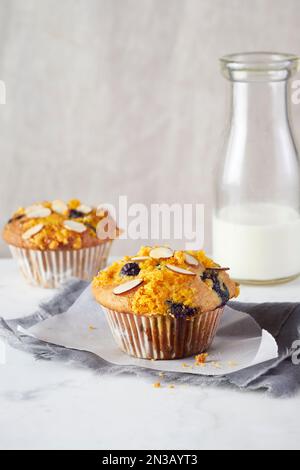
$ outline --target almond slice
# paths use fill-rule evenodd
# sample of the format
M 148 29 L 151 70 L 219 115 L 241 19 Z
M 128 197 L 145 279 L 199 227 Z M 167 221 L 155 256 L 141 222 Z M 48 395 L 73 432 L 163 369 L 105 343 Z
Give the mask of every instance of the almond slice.
M 31 212 L 34 211 L 38 209 L 44 208 L 45 207 L 41 204 L 36 204 L 32 205 L 26 208 L 25 211 L 25 215 L 27 212 Z
M 190 271 L 176 266 L 174 265 L 166 264 L 166 267 L 170 270 L 177 273 L 187 275 L 194 276 L 197 274 L 195 273 Z
M 61 215 L 65 215 L 67 214 L 69 209 L 68 208 L 67 204 L 60 200 L 54 200 L 51 205 L 53 212 L 54 212 Z
M 118 286 L 113 289 L 113 292 L 115 295 L 119 295 L 128 292 L 143 283 L 143 279 L 136 279 L 125 283 Z
M 204 269 L 208 270 L 217 271 L 226 271 L 231 269 L 228 267 L 207 267 Z
M 79 205 L 76 209 L 77 211 L 82 213 L 86 215 L 88 215 L 91 211 L 92 213 L 92 208 L 90 206 L 83 204 Z
M 45 224 L 38 224 L 32 227 L 22 234 L 22 238 L 24 241 L 28 240 L 38 233 L 43 229 L 44 225 Z
M 65 220 L 63 224 L 66 229 L 72 231 L 79 233 L 82 233 L 86 231 L 87 229 L 87 227 L 82 223 L 71 220 Z
M 191 255 L 187 253 L 185 253 L 185 259 L 186 263 L 192 266 L 196 266 L 195 267 L 199 266 L 199 262 L 196 258 Z
M 167 259 L 172 257 L 174 253 L 173 250 L 167 247 L 158 247 L 152 249 L 149 254 L 151 258 L 156 259 Z
M 28 207 L 25 211 L 26 216 L 29 218 L 44 218 L 49 216 L 50 214 L 51 216 L 51 210 L 41 205 L 35 205 L 37 206 L 32 206 Z
M 133 257 L 132 256 L 131 261 L 136 261 L 138 262 L 141 261 L 139 262 L 144 261 L 152 258 L 149 256 L 135 256 L 137 257 Z

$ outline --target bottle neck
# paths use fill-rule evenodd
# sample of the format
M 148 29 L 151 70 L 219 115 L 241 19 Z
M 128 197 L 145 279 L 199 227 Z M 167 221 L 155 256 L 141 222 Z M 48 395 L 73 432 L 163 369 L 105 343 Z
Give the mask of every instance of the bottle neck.
M 300 181 L 298 156 L 289 122 L 287 108 L 287 81 L 269 82 L 236 82 L 232 84 L 231 120 L 227 136 L 222 169 L 222 180 L 219 193 L 219 207 L 227 205 L 255 203 L 271 203 L 291 207 L 298 211 L 299 201 Z
M 284 125 L 288 126 L 287 87 L 287 81 L 277 81 L 270 82 L 265 81 L 261 82 L 232 82 L 232 119 L 235 126 L 242 127 L 247 126 L 247 133 L 251 132 L 252 125 L 256 132 L 260 125 L 268 132 L 273 128 L 277 130 Z

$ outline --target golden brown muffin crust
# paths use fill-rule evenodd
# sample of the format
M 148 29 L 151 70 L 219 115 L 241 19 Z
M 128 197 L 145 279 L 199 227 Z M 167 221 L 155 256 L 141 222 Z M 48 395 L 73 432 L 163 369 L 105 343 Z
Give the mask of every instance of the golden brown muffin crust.
M 69 250 L 94 247 L 106 242 L 110 237 L 100 239 L 97 235 L 97 229 L 98 223 L 104 220 L 108 215 L 107 211 L 100 211 L 94 208 L 87 214 L 75 212 L 81 205 L 80 200 L 71 200 L 66 204 L 67 210 L 65 214 L 60 214 L 53 211 L 52 206 L 52 202 L 48 201 L 34 205 L 50 209 L 51 213 L 48 217 L 32 218 L 26 215 L 26 208 L 21 208 L 16 212 L 5 226 L 3 232 L 3 238 L 7 244 L 21 248 L 40 250 Z M 82 233 L 68 229 L 64 225 L 65 221 L 69 221 L 84 225 L 85 229 Z M 42 230 L 28 239 L 22 238 L 26 232 L 39 224 L 43 226 Z M 119 233 L 119 229 L 116 227 L 116 237 Z
M 97 301 L 106 308 L 122 313 L 130 313 L 150 315 L 170 313 L 170 305 L 183 305 L 190 309 L 195 309 L 199 312 L 207 312 L 225 304 L 229 299 L 238 295 L 239 291 L 237 283 L 231 280 L 227 272 L 212 269 L 220 267 L 206 256 L 203 251 L 187 252 L 200 262 L 197 267 L 186 264 L 184 256 L 186 252 L 177 250 L 171 258 L 158 260 L 148 259 L 137 263 L 140 270 L 136 276 L 122 275 L 122 270 L 125 265 L 134 262 L 130 257 L 125 257 L 100 273 L 93 281 L 93 293 Z M 113 292 L 115 287 L 134 279 L 143 279 L 143 283 L 130 291 L 117 295 Z M 182 274 L 170 270 L 166 265 L 170 265 L 194 272 L 194 276 Z M 149 256 L 151 247 L 142 247 L 137 256 Z

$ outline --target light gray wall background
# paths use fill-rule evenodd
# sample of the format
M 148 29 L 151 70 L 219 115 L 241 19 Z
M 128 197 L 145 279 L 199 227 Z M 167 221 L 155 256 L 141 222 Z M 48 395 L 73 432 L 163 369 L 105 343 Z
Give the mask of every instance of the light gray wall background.
M 274 50 L 300 53 L 300 0 L 0 0 L 0 79 L 6 82 L 7 103 L 0 106 L 0 148 L 1 226 L 18 206 L 45 199 L 79 197 L 86 203 L 116 202 L 119 194 L 128 195 L 130 202 L 198 202 L 206 204 L 206 247 L 210 249 L 210 212 L 213 202 L 213 182 L 217 157 L 226 118 L 225 106 L 228 83 L 220 76 L 217 58 L 225 53 L 255 50 Z M 139 242 L 119 242 L 115 249 L 119 253 L 133 249 Z M 296 134 L 300 124 L 300 104 L 292 109 Z M 6 247 L 1 243 L 0 254 L 7 255 Z

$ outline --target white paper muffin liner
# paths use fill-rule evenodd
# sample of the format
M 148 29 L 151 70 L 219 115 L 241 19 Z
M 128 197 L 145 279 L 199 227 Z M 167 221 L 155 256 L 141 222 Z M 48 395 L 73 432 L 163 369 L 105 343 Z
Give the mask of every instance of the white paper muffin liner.
M 129 355 L 139 358 L 160 360 L 177 359 L 186 357 L 204 352 L 209 348 L 215 336 L 224 307 L 221 307 L 209 312 L 199 314 L 189 318 L 174 318 L 170 316 L 158 315 L 140 315 L 116 312 L 103 307 L 114 338 L 119 348 Z
M 47 288 L 56 288 L 71 278 L 74 277 L 84 280 L 90 281 L 99 271 L 105 267 L 112 242 L 110 240 L 95 247 L 84 248 L 77 250 L 69 250 L 43 251 L 19 248 L 11 245 L 9 247 L 13 257 L 17 260 L 21 273 L 30 284 Z

